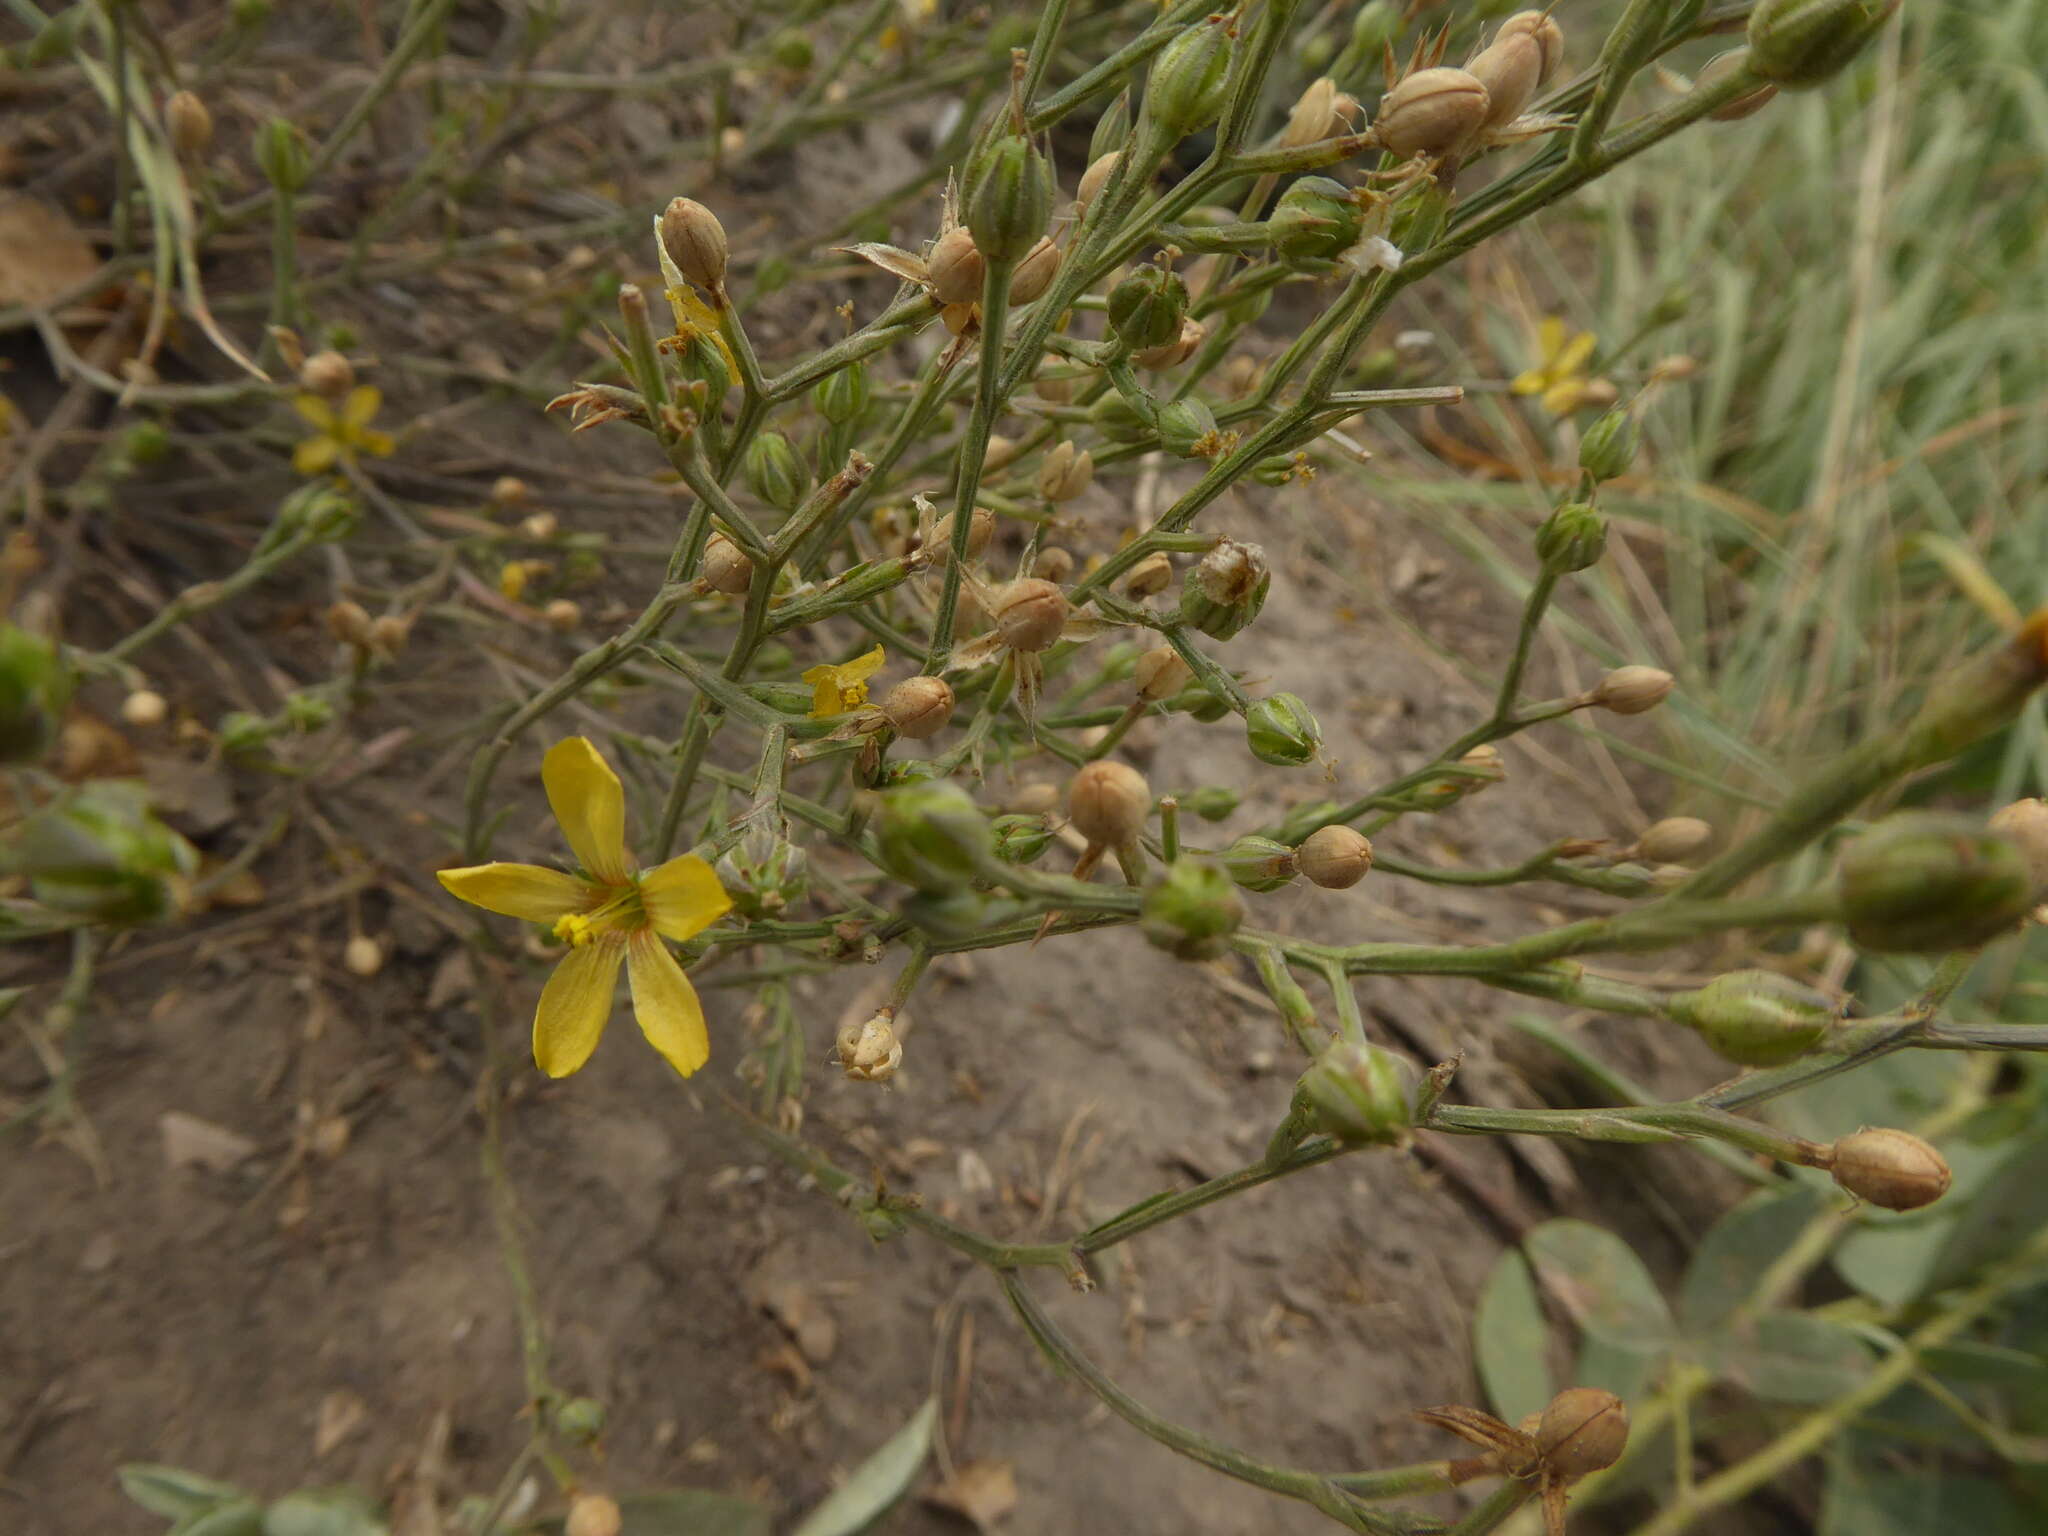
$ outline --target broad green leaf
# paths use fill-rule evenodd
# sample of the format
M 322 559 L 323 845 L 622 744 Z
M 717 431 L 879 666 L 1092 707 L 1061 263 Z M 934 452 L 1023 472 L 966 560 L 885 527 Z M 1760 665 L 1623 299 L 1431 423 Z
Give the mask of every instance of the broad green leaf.
M 1847 1072 L 1840 1073 L 1786 1095 L 1773 1103 L 1769 1117 L 1796 1133 L 1825 1143 L 1865 1125 L 1910 1127 L 1943 1107 L 1965 1066 L 1960 1053 L 1901 1052 Z
M 2040 1390 L 2048 1387 L 2048 1359 L 2027 1350 L 1998 1345 L 1965 1341 L 1931 1348 L 1923 1352 L 1922 1361 L 1932 1373 L 1952 1383 L 1967 1382 L 1998 1386 L 2011 1386 Z
M 2007 1149 L 2003 1162 L 1959 1209 L 1954 1226 L 1928 1276 L 1928 1289 L 1940 1289 L 1966 1280 L 2048 1226 L 2048 1130 L 2035 1133 Z
M 180 1519 L 171 1527 L 165 1536 L 262 1536 L 264 1511 L 261 1502 L 253 1498 L 242 1498 L 213 1506 Z
M 262 1523 L 262 1536 L 385 1536 L 387 1529 L 371 1500 L 359 1490 L 348 1487 L 297 1490 L 278 1499 L 265 1510 Z
M 1479 1376 L 1496 1413 L 1510 1423 L 1543 1408 L 1556 1391 L 1547 1362 L 1548 1332 L 1529 1264 L 1520 1252 L 1510 1248 L 1497 1262 L 1479 1299 L 1474 1319 L 1474 1353 Z
M 117 1468 L 117 1476 L 125 1496 L 152 1513 L 173 1520 L 200 1513 L 227 1502 L 247 1497 L 243 1489 L 172 1466 L 131 1462 Z
M 1784 1310 L 1766 1312 L 1715 1338 L 1707 1349 L 1712 1368 L 1769 1402 L 1818 1403 L 1829 1401 L 1863 1381 L 1872 1366 L 1870 1348 L 1858 1335 L 1840 1325 L 1808 1313 Z
M 852 1476 L 811 1512 L 790 1536 L 851 1536 L 867 1527 L 905 1493 L 923 1466 L 935 1428 L 938 1406 L 936 1398 L 928 1398 L 906 1425 L 856 1469 Z
M 1698 1339 L 1712 1333 L 1751 1298 L 1767 1270 L 1782 1256 L 1810 1221 L 1825 1209 L 1828 1200 L 1820 1189 L 1796 1184 L 1781 1190 L 1761 1191 L 1738 1204 L 1711 1227 L 1697 1249 L 1684 1278 L 1679 1301 L 1679 1319 L 1688 1336 Z
M 1926 1470 L 1872 1472 L 1844 1459 L 1830 1470 L 1818 1536 L 1933 1536 L 1937 1533 L 1967 1532 L 1969 1536 L 2039 1536 L 2048 1515 L 2040 1501 L 1985 1478 L 1939 1474 Z
M 1544 1283 L 1587 1334 L 1628 1349 L 1654 1351 L 1668 1347 L 1676 1335 L 1669 1309 L 1645 1266 L 1621 1238 L 1587 1222 L 1566 1218 L 1541 1223 L 1526 1236 L 1523 1246 Z
M 1667 1357 L 1667 1351 L 1660 1349 L 1644 1351 L 1622 1347 L 1589 1335 L 1582 1341 L 1571 1385 L 1600 1388 L 1612 1392 L 1627 1404 L 1639 1404 L 1654 1386 Z

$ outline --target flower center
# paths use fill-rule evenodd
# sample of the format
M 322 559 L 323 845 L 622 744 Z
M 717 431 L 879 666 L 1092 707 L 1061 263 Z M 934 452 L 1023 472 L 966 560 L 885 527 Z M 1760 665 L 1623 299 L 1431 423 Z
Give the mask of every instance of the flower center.
M 607 900 L 585 912 L 565 914 L 555 921 L 553 933 L 572 947 L 584 947 L 607 933 L 631 930 L 645 925 L 646 918 L 637 881 L 618 889 Z

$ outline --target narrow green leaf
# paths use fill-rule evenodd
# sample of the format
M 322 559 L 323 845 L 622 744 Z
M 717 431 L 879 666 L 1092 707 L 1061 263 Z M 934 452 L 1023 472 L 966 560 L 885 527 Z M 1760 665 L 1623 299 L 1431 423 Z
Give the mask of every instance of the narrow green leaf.
M 1496 1413 L 1510 1423 L 1542 1408 L 1556 1391 L 1547 1361 L 1547 1328 L 1529 1264 L 1519 1251 L 1509 1249 L 1495 1265 L 1476 1308 L 1473 1333 L 1475 1360 L 1479 1376 Z
M 1589 1335 L 1622 1347 L 1642 1351 L 1662 1351 L 1677 1336 L 1669 1310 L 1647 1268 L 1622 1239 L 1590 1223 L 1567 1218 L 1548 1221 L 1531 1230 L 1523 1246 L 1544 1284 Z
M 1688 1337 L 1702 1338 L 1721 1327 L 1727 1318 L 1751 1298 L 1764 1275 L 1814 1217 L 1824 1209 L 1827 1199 L 1819 1188 L 1795 1185 L 1780 1190 L 1762 1191 L 1741 1202 L 1711 1227 L 1695 1252 L 1682 1284 L 1677 1315 Z
M 850 1536 L 863 1530 L 902 1497 L 917 1476 L 928 1452 L 937 1419 L 937 1398 L 928 1398 L 908 1423 L 868 1459 L 847 1480 L 812 1511 L 790 1536 Z
M 243 1489 L 172 1466 L 131 1462 L 117 1468 L 117 1478 L 126 1497 L 152 1513 L 173 1520 L 209 1510 L 219 1504 L 247 1497 Z
M 171 1527 L 165 1536 L 263 1536 L 263 1505 L 255 1498 L 242 1498 L 213 1506 L 180 1519 Z

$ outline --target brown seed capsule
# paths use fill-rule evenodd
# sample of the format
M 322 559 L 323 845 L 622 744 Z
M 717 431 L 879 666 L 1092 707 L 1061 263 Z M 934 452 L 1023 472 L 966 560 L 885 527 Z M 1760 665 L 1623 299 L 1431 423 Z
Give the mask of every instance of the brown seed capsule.
M 1075 568 L 1075 558 L 1068 550 L 1057 546 L 1051 546 L 1040 550 L 1034 562 L 1032 575 L 1061 585 L 1071 576 Z
M 1542 1411 L 1535 1437 L 1544 1470 L 1562 1479 L 1575 1480 L 1613 1465 L 1626 1449 L 1629 1419 L 1623 1402 L 1609 1391 L 1575 1386 L 1558 1393 Z
M 173 148 L 177 155 L 185 159 L 195 159 L 204 153 L 211 143 L 213 132 L 213 119 L 202 99 L 190 90 L 180 90 L 171 95 L 165 103 L 165 118 Z
M 1180 333 L 1176 339 L 1157 347 L 1141 349 L 1132 353 L 1131 360 L 1135 365 L 1153 371 L 1163 371 L 1177 366 L 1192 356 L 1206 337 L 1208 327 L 1200 321 L 1190 318 L 1182 320 Z
M 602 1494 L 580 1493 L 572 1500 L 563 1528 L 563 1536 L 619 1536 L 623 1528 L 622 1510 L 616 1501 Z
M 359 933 L 350 937 L 345 946 L 343 959 L 346 970 L 357 976 L 367 978 L 375 975 L 383 968 L 385 951 L 376 939 Z
M 1060 247 L 1048 236 L 1040 239 L 1017 264 L 1012 273 L 1009 299 L 1014 304 L 1027 304 L 1043 295 L 1051 285 L 1060 267 L 1062 256 Z
M 1339 102 L 1348 103 L 1354 112 L 1357 102 L 1337 91 L 1334 80 L 1326 76 L 1316 80 L 1303 92 L 1291 112 L 1280 142 L 1281 148 L 1299 148 L 1344 132 L 1348 121 L 1339 108 Z
M 977 633 L 991 623 L 990 615 L 985 604 L 973 588 L 963 584 L 959 593 L 953 628 L 953 638 L 957 641 Z
M 521 520 L 520 531 L 526 538 L 537 541 L 545 541 L 553 538 L 559 529 L 558 519 L 552 513 L 538 512 L 529 515 Z
M 1439 67 L 1412 72 L 1382 97 L 1374 125 L 1380 144 L 1401 159 L 1421 155 L 1445 157 L 1460 153 L 1486 123 L 1491 105 L 1486 86 L 1463 69 Z
M 1134 666 L 1133 679 L 1138 697 L 1147 702 L 1154 702 L 1176 695 L 1192 681 L 1193 672 L 1183 658 L 1170 645 L 1161 645 L 1142 653 Z
M 896 1074 L 902 1059 L 902 1046 L 893 1028 L 893 1012 L 886 1010 L 860 1023 L 849 1023 L 841 1028 L 836 1036 L 837 1059 L 848 1078 L 855 1081 L 884 1083 Z
M 993 538 L 995 527 L 994 514 L 987 509 L 978 507 L 973 512 L 968 532 L 967 553 L 969 561 L 977 561 L 984 555 Z M 950 561 L 954 520 L 950 513 L 936 521 L 925 548 L 929 550 L 932 564 L 942 568 Z
M 947 725 L 955 708 L 955 691 L 944 679 L 934 676 L 916 676 L 894 685 L 883 698 L 880 707 L 895 731 L 907 739 L 922 740 L 935 735 Z
M 558 633 L 566 634 L 574 631 L 582 623 L 582 611 L 580 605 L 569 599 L 557 598 L 546 604 L 542 611 L 543 620 L 549 628 Z
M 671 261 L 688 281 L 715 294 L 722 292 L 728 265 L 727 235 L 713 211 L 690 198 L 674 198 L 662 215 L 659 235 Z
M 733 595 L 744 595 L 749 591 L 754 573 L 754 562 L 722 533 L 713 533 L 706 542 L 699 573 L 705 583 L 714 590 Z
M 2015 844 L 2025 860 L 2037 891 L 2048 891 L 2048 803 L 2039 798 L 2026 798 L 2008 804 L 1989 818 L 1989 830 Z
M 1009 583 L 996 591 L 992 600 L 992 616 L 1003 644 L 1017 651 L 1040 652 L 1048 649 L 1057 642 L 1070 614 L 1070 604 L 1062 591 L 1051 582 L 1036 578 L 1026 578 Z
M 1126 594 L 1135 598 L 1144 598 L 1165 591 L 1173 579 L 1173 568 L 1169 558 L 1164 552 L 1156 552 L 1145 557 L 1132 567 L 1124 582 Z
M 1006 467 L 1016 459 L 1020 446 L 1017 441 L 997 434 L 990 434 L 983 460 L 984 473 L 994 472 Z
M 1950 1186 L 1951 1171 L 1939 1152 L 1923 1139 L 1901 1130 L 1867 1127 L 1834 1142 L 1830 1170 L 1837 1185 L 1850 1194 L 1884 1209 L 1903 1211 L 1917 1209 L 1938 1200 Z
M 326 614 L 327 627 L 335 639 L 351 646 L 368 647 L 371 635 L 371 619 L 365 609 L 353 601 L 343 600 L 331 605 Z
M 1609 672 L 1591 694 L 1591 700 L 1596 706 L 1621 715 L 1640 714 L 1656 707 L 1673 691 L 1675 680 L 1670 673 L 1648 666 L 1630 665 Z
M 1716 108 L 1707 115 L 1711 120 L 1724 122 L 1744 119 L 1758 112 L 1778 94 L 1779 86 L 1769 82 L 1759 82 L 1757 87 Z M 1695 89 L 1705 89 L 1715 85 L 1747 66 L 1749 54 L 1748 48 L 1739 48 L 1716 55 L 1703 66 L 1695 81 Z
M 382 616 L 372 622 L 367 638 L 368 649 L 380 658 L 387 660 L 394 659 L 403 652 L 407 644 L 411 625 L 408 619 L 395 616 Z
M 1004 807 L 1008 813 L 1023 815 L 1041 815 L 1051 811 L 1061 802 L 1057 786 L 1045 781 L 1032 781 L 1018 786 Z
M 1092 482 L 1094 467 L 1092 455 L 1088 450 L 1078 449 L 1072 441 L 1061 441 L 1052 447 L 1043 458 L 1037 479 L 1038 491 L 1047 500 L 1058 504 L 1072 500 L 1084 493 Z
M 1466 71 L 1486 88 L 1489 104 L 1482 130 L 1500 129 L 1518 117 L 1539 86 L 1543 64 L 1543 48 L 1537 37 L 1526 31 L 1508 31 L 1505 27 L 1495 41 L 1465 65 Z
M 1119 159 L 1119 152 L 1110 152 L 1099 157 L 1088 166 L 1079 183 L 1076 198 L 1078 209 L 1084 212 L 1100 192 L 1115 169 Z
M 1713 842 L 1714 830 L 1710 824 L 1701 819 L 1681 816 L 1662 819 L 1652 824 L 1638 838 L 1635 849 L 1639 857 L 1653 864 L 1684 864 L 1708 847 Z
M 356 380 L 355 370 L 346 357 L 339 352 L 330 349 L 318 352 L 307 358 L 299 371 L 299 382 L 302 388 L 330 400 L 340 399 L 354 387 Z
M 1299 871 L 1314 884 L 1325 889 L 1347 889 L 1357 885 L 1372 868 L 1373 847 L 1366 837 L 1349 826 L 1334 823 L 1318 829 L 1303 840 L 1295 852 Z
M 945 304 L 941 309 L 940 317 L 949 334 L 955 337 L 964 336 L 978 325 L 980 310 L 976 303 L 963 303 Z
M 1076 830 L 1090 843 L 1113 848 L 1123 847 L 1135 840 L 1149 817 L 1152 801 L 1149 785 L 1142 773 L 1121 762 L 1105 759 L 1085 764 L 1074 777 L 1068 792 L 1068 815 Z
M 510 474 L 498 477 L 493 483 L 489 497 L 493 505 L 506 508 L 516 507 L 526 502 L 530 494 L 528 484 L 518 477 Z
M 1565 40 L 1561 26 L 1548 11 L 1529 10 L 1514 14 L 1504 21 L 1495 40 L 1515 35 L 1524 35 L 1533 39 L 1539 48 L 1542 64 L 1537 83 L 1539 87 L 1547 84 L 1563 63 Z
M 167 703 L 161 695 L 149 689 L 139 689 L 128 694 L 121 705 L 122 717 L 128 724 L 139 727 L 152 727 L 162 723 L 168 712 Z
M 985 260 L 965 226 L 958 226 L 939 237 L 927 257 L 927 279 L 933 294 L 943 306 L 971 304 L 980 299 L 985 272 Z
M 1067 404 L 1073 400 L 1076 390 L 1076 381 L 1073 376 L 1048 370 L 1040 371 L 1032 380 L 1033 394 L 1051 404 Z

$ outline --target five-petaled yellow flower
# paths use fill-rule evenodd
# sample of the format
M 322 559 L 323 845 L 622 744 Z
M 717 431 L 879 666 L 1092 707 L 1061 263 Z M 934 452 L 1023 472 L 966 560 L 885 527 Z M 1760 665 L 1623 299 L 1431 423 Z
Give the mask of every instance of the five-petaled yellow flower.
M 844 664 L 825 664 L 808 669 L 802 675 L 802 681 L 814 686 L 814 702 L 810 718 L 825 718 L 849 712 L 868 700 L 868 679 L 881 669 L 885 660 L 884 648 L 878 644 L 871 651 Z
M 583 1067 L 609 1022 L 621 962 L 628 964 L 635 1017 L 647 1038 L 681 1075 L 688 1077 L 709 1059 L 709 1044 L 702 1007 L 690 982 L 662 941 L 688 939 L 717 921 L 733 905 L 709 864 L 687 853 L 649 870 L 636 869 L 624 841 L 624 793 L 619 778 L 587 739 L 574 736 L 554 744 L 543 761 L 543 780 L 551 808 L 583 870 L 575 875 L 544 867 L 504 862 L 439 871 L 440 882 L 456 897 L 490 911 L 548 925 L 571 946 L 542 990 L 533 1024 L 535 1063 L 550 1077 L 566 1076 Z
M 1515 395 L 1540 395 L 1542 406 L 1554 415 L 1568 415 L 1587 402 L 1593 383 L 1588 368 L 1598 343 L 1591 332 L 1570 333 L 1563 319 L 1553 316 L 1542 320 L 1537 340 L 1542 359 L 1538 366 L 1517 376 L 1510 386 Z
M 392 435 L 368 426 L 381 406 L 381 391 L 368 384 L 353 387 L 339 409 L 317 394 L 305 393 L 295 396 L 294 405 L 301 416 L 318 430 L 315 435 L 299 441 L 293 456 L 294 469 L 302 475 L 316 475 L 332 467 L 339 460 L 352 462 L 360 453 L 383 458 L 395 451 Z

